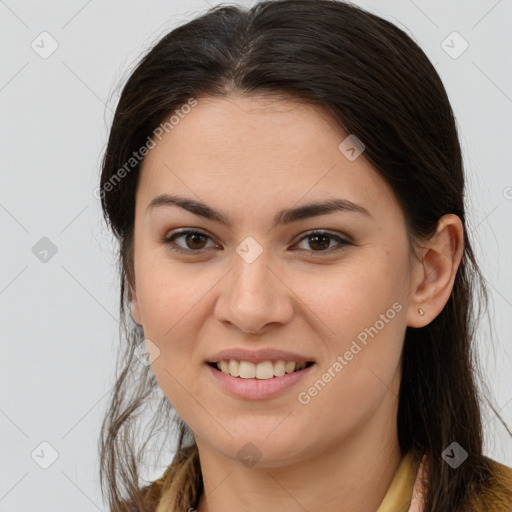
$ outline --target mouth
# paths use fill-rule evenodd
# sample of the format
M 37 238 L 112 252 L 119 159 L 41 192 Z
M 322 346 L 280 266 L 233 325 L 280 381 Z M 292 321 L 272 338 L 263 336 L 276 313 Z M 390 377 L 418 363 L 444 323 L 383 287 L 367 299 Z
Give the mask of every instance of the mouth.
M 288 374 L 301 372 L 315 364 L 314 361 L 297 361 L 271 360 L 255 363 L 248 361 L 242 361 L 232 359 L 215 362 L 208 362 L 207 364 L 216 370 L 232 377 L 243 379 L 248 379 L 267 380 L 281 377 Z

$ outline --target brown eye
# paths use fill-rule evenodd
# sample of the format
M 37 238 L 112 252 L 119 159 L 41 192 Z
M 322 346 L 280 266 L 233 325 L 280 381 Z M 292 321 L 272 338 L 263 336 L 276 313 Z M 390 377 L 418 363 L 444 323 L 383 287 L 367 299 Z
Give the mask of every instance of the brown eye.
M 313 236 L 309 236 L 310 244 L 311 247 L 315 250 L 319 249 L 321 250 L 328 249 L 330 244 L 330 239 L 332 238 L 327 235 L 311 235 Z
M 183 230 L 163 239 L 163 243 L 167 244 L 173 250 L 179 252 L 192 254 L 201 252 L 209 248 L 218 248 L 219 246 L 215 244 L 209 235 L 195 230 Z M 351 245 L 351 242 L 336 235 L 329 232 L 319 231 L 315 231 L 307 234 L 300 240 L 298 245 L 304 241 L 307 241 L 307 247 L 301 248 L 311 253 L 329 253 L 343 248 L 347 245 Z M 214 245 L 207 246 L 209 239 Z M 180 243 L 175 242 L 180 239 L 184 240 Z M 333 241 L 336 242 L 334 246 L 330 246 Z
M 346 245 L 350 245 L 350 242 L 338 236 L 328 232 L 318 231 L 307 233 L 298 243 L 302 243 L 302 241 L 307 240 L 308 247 L 304 248 L 306 250 L 312 252 L 327 252 L 331 249 L 335 250 L 343 248 Z M 331 243 L 333 240 L 338 242 L 337 246 L 331 247 Z
M 183 252 L 199 252 L 204 249 L 209 248 L 206 245 L 211 238 L 207 235 L 198 231 L 188 230 L 176 233 L 164 239 L 164 243 L 169 244 L 172 249 Z M 179 239 L 183 239 L 182 245 L 174 241 Z
M 206 238 L 208 238 L 204 235 L 199 233 L 192 233 L 185 235 L 185 243 L 187 244 L 188 248 L 195 249 L 200 249 L 204 248 Z

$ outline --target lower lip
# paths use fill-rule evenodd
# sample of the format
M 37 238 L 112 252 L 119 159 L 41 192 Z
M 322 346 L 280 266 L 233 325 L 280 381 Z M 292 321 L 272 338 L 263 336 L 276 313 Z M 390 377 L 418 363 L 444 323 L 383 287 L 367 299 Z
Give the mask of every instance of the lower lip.
M 207 367 L 217 383 L 229 393 L 238 398 L 249 400 L 260 400 L 272 398 L 282 393 L 296 384 L 309 374 L 314 364 L 302 370 L 281 376 L 268 379 L 245 379 L 238 377 L 234 377 L 214 368 L 207 363 Z

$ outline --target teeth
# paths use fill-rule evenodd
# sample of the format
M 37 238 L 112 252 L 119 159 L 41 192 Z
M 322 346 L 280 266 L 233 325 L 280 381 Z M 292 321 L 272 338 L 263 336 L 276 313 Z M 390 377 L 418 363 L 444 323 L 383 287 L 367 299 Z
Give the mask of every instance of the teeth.
M 238 377 L 240 374 L 239 366 L 240 366 L 239 362 L 235 360 L 230 360 L 229 362 L 228 369 L 228 373 L 234 377 Z
M 259 379 L 269 379 L 274 377 L 274 372 L 273 363 L 270 361 L 267 361 L 259 363 L 256 366 L 256 378 Z
M 295 362 L 286 362 L 285 367 L 285 369 L 286 373 L 290 373 L 294 372 L 296 364 Z
M 251 378 L 255 378 L 256 376 L 256 366 L 254 363 L 245 361 L 241 361 L 239 367 L 240 377 L 246 379 Z
M 239 361 L 233 360 L 224 360 L 217 363 L 217 368 L 225 374 L 246 379 L 268 379 L 281 376 L 301 370 L 305 368 L 307 363 L 290 361 L 286 362 L 284 360 L 268 361 L 261 362 L 256 364 L 248 361 Z
M 226 361 L 221 361 L 220 363 L 220 367 L 219 369 L 223 372 L 227 374 L 229 374 L 229 363 Z
M 273 366 L 274 376 L 281 376 L 285 374 L 285 363 L 283 360 L 279 360 L 274 362 Z

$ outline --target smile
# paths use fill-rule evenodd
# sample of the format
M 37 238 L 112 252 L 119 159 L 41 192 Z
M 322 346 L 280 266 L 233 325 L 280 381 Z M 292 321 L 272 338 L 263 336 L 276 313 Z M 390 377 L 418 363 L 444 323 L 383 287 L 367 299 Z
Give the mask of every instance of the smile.
M 233 377 L 237 377 L 243 379 L 260 379 L 262 380 L 269 379 L 300 371 L 314 364 L 313 362 L 301 361 L 300 362 L 279 360 L 271 361 L 271 360 L 255 363 L 248 361 L 240 361 L 231 359 L 229 360 L 223 360 L 216 363 L 208 363 L 213 367 L 222 372 Z

